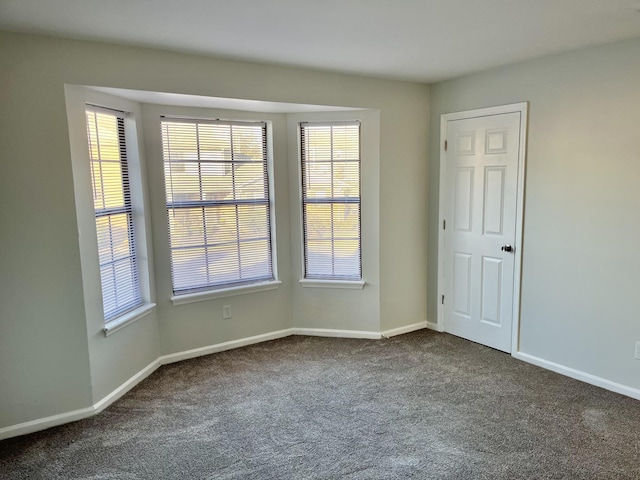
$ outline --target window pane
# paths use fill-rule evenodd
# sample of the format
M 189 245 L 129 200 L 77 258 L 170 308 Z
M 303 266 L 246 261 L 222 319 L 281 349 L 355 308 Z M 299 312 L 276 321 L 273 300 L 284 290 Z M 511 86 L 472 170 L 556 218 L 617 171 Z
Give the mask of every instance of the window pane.
M 171 210 L 169 217 L 169 228 L 171 232 L 171 238 L 172 246 L 176 248 L 191 246 L 204 246 L 205 242 L 204 235 L 204 221 L 202 208 L 181 208 Z
M 96 225 L 100 265 L 104 264 L 108 262 L 132 255 L 132 247 L 129 215 L 125 213 L 96 217 Z
M 121 162 L 108 161 L 110 162 L 100 161 L 100 172 L 101 178 L 98 180 L 101 187 L 102 199 L 96 199 L 96 208 L 112 208 L 123 207 L 125 203 Z
M 359 162 L 360 155 L 359 132 L 359 125 L 343 125 L 339 126 L 333 126 L 333 160 L 350 160 Z
M 240 244 L 240 254 L 243 260 L 242 267 L 242 272 L 244 276 L 259 278 L 264 278 L 270 276 L 270 265 L 269 244 L 267 240 L 260 240 L 258 241 L 254 241 L 244 242 Z
M 307 277 L 333 277 L 333 242 L 330 240 L 308 240 L 306 246 L 306 271 Z
M 360 167 L 359 162 L 348 161 L 350 162 L 340 162 L 334 164 L 333 173 L 333 197 L 360 197 L 360 176 L 359 171 Z
M 238 207 L 238 234 L 240 241 L 245 241 L 253 239 L 264 239 L 269 237 L 268 210 L 268 205 L 242 205 Z
M 327 198 L 333 196 L 333 189 L 332 180 L 333 176 L 331 163 L 309 163 L 305 169 L 305 180 L 306 182 L 305 197 L 310 198 Z
M 332 204 L 307 204 L 305 207 L 305 232 L 308 239 L 311 240 L 328 239 L 332 238 L 332 231 L 333 227 L 332 222 Z
M 208 285 L 219 285 L 233 283 L 240 281 L 242 277 L 240 268 L 241 264 L 238 248 L 238 244 L 234 242 L 233 244 L 223 244 L 214 246 L 209 248 L 207 259 L 210 271 Z
M 199 287 L 206 285 L 208 276 L 208 266 L 206 262 L 202 262 L 202 258 L 206 258 L 206 248 L 192 248 L 190 249 L 172 249 L 171 259 L 172 263 L 172 273 L 175 290 L 186 289 L 194 286 Z
M 264 199 L 267 195 L 266 174 L 263 164 L 252 163 L 238 164 L 234 165 L 234 178 L 236 187 L 234 193 L 236 199 Z
M 360 211 L 359 204 L 333 204 L 333 234 L 335 239 L 360 239 Z
M 224 205 L 222 206 L 207 207 L 206 212 L 207 230 L 206 228 L 207 236 L 211 245 L 230 243 L 236 244 L 238 239 L 237 220 L 236 212 L 238 208 L 234 205 Z
M 334 275 L 338 277 L 350 277 L 354 275 L 354 272 L 359 272 L 360 264 L 360 243 L 359 239 L 355 239 L 351 240 L 336 240 L 334 243 Z
M 199 167 L 198 163 L 181 163 L 165 163 L 166 194 L 168 202 L 175 202 L 196 201 L 200 199 L 200 186 Z

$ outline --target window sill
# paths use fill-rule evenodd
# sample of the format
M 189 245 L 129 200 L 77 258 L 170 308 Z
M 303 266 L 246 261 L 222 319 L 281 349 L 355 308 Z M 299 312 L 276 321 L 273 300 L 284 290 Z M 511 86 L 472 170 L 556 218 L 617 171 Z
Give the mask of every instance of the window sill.
M 363 289 L 366 283 L 365 281 L 330 280 L 308 279 L 302 279 L 298 281 L 303 287 L 308 288 L 324 288 L 347 289 Z
M 103 329 L 105 336 L 109 336 L 124 328 L 151 313 L 155 309 L 156 303 L 148 303 L 108 323 Z
M 281 281 L 271 281 L 267 282 L 253 284 L 226 288 L 188 294 L 171 296 L 171 301 L 173 305 L 180 305 L 215 299 L 257 292 L 277 289 L 281 283 Z

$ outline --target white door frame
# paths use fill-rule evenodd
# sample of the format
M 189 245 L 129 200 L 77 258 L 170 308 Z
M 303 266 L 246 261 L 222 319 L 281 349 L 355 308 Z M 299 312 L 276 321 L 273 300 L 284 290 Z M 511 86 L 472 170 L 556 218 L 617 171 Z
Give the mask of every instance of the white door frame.
M 447 138 L 447 122 L 457 120 L 519 112 L 521 120 L 519 138 L 517 183 L 516 218 L 515 245 L 512 327 L 511 355 L 517 353 L 519 349 L 520 300 L 523 226 L 525 173 L 526 161 L 526 140 L 528 113 L 528 102 L 484 108 L 441 115 L 439 201 L 438 272 L 438 294 L 436 300 L 438 305 L 436 331 L 444 332 L 444 307 L 441 301 L 445 286 L 444 280 L 445 234 L 442 223 L 445 219 L 446 203 L 445 181 L 446 177 L 446 159 L 445 142 Z

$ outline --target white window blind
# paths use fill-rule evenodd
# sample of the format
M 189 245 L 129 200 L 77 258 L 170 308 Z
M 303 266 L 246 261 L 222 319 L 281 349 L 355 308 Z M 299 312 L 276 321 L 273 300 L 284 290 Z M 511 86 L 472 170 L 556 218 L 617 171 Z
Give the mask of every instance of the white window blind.
M 360 122 L 333 122 L 331 123 L 301 123 L 302 196 L 303 218 L 305 279 L 340 280 L 360 280 L 362 276 L 361 272 L 360 197 Z
M 125 138 L 124 113 L 87 105 L 86 114 L 87 130 L 98 248 L 104 315 L 106 323 L 142 305 L 136 253 Z
M 262 122 L 176 119 L 166 118 L 161 121 L 166 197 L 170 242 L 173 289 L 175 295 L 274 280 L 272 260 L 271 209 L 269 190 L 266 124 Z

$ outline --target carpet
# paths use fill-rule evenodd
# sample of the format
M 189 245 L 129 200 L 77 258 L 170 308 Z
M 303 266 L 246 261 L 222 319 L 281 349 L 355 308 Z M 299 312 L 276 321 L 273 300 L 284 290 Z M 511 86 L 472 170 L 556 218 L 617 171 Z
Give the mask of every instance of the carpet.
M 344 339 L 294 336 L 164 366 L 98 416 L 47 430 L 0 442 L 0 478 L 5 479 L 350 479 L 640 479 L 640 402 L 518 361 L 506 354 L 445 334 L 424 330 L 383 340 Z

